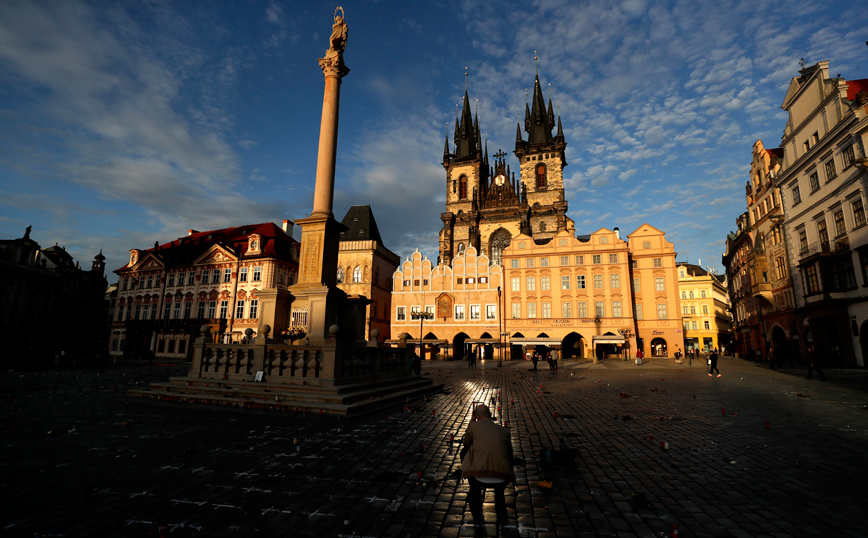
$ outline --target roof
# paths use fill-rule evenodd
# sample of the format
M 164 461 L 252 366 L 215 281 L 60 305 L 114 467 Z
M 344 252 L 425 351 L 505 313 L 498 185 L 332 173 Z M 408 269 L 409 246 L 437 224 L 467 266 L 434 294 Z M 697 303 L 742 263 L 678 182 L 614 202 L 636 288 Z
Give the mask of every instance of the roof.
M 194 231 L 188 235 L 163 244 L 157 244 L 153 247 L 141 252 L 152 254 L 168 266 L 176 266 L 189 265 L 206 251 L 215 245 L 222 245 L 241 258 L 247 257 L 248 239 L 250 235 L 257 234 L 262 237 L 260 253 L 248 255 L 250 258 L 269 257 L 276 257 L 297 262 L 293 254 L 293 248 L 297 248 L 298 242 L 284 232 L 282 228 L 270 222 L 200 232 Z M 128 269 L 130 264 L 126 264 L 115 272 Z M 145 256 L 140 256 L 140 261 Z
M 382 244 L 383 242 L 381 237 L 370 205 L 354 205 L 348 211 L 342 222 L 348 229 L 341 233 L 341 241 L 365 241 L 372 240 Z
M 701 267 L 697 265 L 684 262 L 679 262 L 675 265 L 680 268 L 685 268 L 688 275 L 691 276 L 705 276 L 709 274 L 706 270 Z
M 861 79 L 857 80 L 848 80 L 847 99 L 850 101 L 856 101 L 856 95 L 862 91 L 868 91 L 868 79 Z

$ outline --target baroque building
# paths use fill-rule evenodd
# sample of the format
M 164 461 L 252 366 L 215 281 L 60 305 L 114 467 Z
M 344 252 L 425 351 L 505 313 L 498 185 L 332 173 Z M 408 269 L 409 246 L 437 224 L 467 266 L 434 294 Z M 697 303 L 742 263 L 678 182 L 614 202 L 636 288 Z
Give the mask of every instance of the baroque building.
M 712 273 L 698 265 L 681 262 L 677 264 L 683 327 L 685 352 L 691 349 L 706 353 L 714 349 L 729 349 L 731 345 L 731 318 L 727 290 L 724 284 L 725 276 Z
M 727 235 L 724 252 L 722 256 L 722 264 L 726 269 L 727 290 L 729 298 L 732 320 L 732 330 L 736 348 L 733 353 L 741 357 L 755 357 L 755 350 L 763 347 L 762 342 L 755 341 L 756 332 L 751 332 L 751 325 L 756 323 L 758 318 L 756 302 L 752 292 L 752 273 L 749 269 L 748 258 L 750 253 L 753 249 L 753 242 L 750 232 L 750 226 L 747 212 L 736 218 L 736 232 L 731 232 Z

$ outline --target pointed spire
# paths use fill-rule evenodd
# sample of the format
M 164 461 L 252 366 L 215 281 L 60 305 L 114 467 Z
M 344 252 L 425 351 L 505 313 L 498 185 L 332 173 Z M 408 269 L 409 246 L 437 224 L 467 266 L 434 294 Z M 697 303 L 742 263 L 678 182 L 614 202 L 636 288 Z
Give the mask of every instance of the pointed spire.
M 460 119 L 460 123 L 457 130 L 455 154 L 457 158 L 471 157 L 476 155 L 478 144 L 477 139 L 478 121 L 475 126 L 471 111 L 468 92 L 465 91 L 463 106 Z
M 521 127 L 520 123 L 517 123 L 516 139 L 516 143 L 522 143 L 524 142 L 521 134 Z
M 549 122 L 550 125 L 554 126 L 555 122 L 555 118 L 552 103 L 551 97 L 550 97 L 548 102 L 548 106 L 547 111 Z
M 564 136 L 560 115 L 558 113 L 557 120 L 557 136 L 562 137 Z
M 538 76 L 535 79 L 529 125 L 527 129 L 529 136 L 528 142 L 531 144 L 542 144 L 548 142 L 552 137 L 551 131 L 553 126 L 549 119 L 541 89 Z
M 448 130 L 445 139 L 444 155 L 444 159 L 445 161 L 450 153 L 448 138 Z
M 485 166 L 490 168 L 489 163 L 489 157 L 487 143 L 487 138 L 485 141 L 485 150 L 484 148 L 485 155 L 484 160 Z

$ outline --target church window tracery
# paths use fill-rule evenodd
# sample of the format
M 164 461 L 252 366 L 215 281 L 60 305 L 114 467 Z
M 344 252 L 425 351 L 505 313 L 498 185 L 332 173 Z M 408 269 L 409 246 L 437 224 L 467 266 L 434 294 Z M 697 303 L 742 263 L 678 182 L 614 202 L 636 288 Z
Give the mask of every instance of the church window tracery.
M 492 236 L 489 243 L 489 247 L 491 252 L 491 262 L 495 265 L 502 265 L 502 252 L 511 242 L 511 234 L 501 227 Z

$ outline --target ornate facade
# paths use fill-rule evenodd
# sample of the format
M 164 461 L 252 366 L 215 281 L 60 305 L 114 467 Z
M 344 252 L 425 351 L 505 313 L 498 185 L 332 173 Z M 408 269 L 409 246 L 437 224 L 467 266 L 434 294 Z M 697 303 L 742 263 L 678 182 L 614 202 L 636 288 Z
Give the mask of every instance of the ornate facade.
M 731 331 L 731 318 L 727 290 L 724 284 L 725 276 L 712 273 L 697 265 L 685 263 L 678 263 L 678 281 L 680 290 L 685 350 L 694 349 L 704 353 L 714 349 L 730 349 L 732 344 Z

